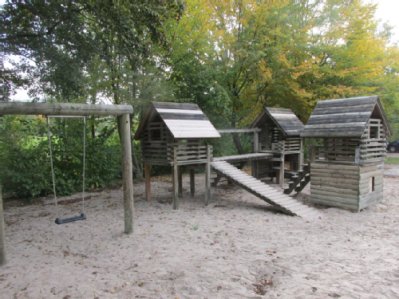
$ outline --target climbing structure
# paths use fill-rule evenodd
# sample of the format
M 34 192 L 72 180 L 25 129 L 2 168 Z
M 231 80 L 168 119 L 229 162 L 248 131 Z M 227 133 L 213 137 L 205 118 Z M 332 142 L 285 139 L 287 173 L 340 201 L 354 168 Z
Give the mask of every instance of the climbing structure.
M 300 188 L 300 184 L 306 181 L 306 170 L 303 169 L 303 146 L 300 134 L 303 129 L 303 124 L 298 118 L 290 109 L 280 108 L 272 108 L 266 107 L 262 112 L 255 120 L 251 126 L 259 128 L 259 139 L 255 148 L 256 152 L 272 154 L 272 159 L 260 160 L 252 164 L 255 169 L 254 174 L 257 178 L 262 178 L 266 177 L 275 178 L 278 183 L 283 187 L 288 184 L 287 193 L 291 192 L 296 188 Z
M 313 143 L 319 144 L 315 148 L 313 160 L 311 164 L 311 201 L 315 203 L 358 211 L 382 199 L 383 195 L 383 171 L 386 148 L 386 137 L 391 133 L 381 102 L 377 96 L 341 99 L 319 101 L 302 133 L 303 137 L 315 139 Z
M 135 135 L 135 139 L 141 140 L 142 155 L 145 165 L 146 187 L 146 196 L 149 201 L 151 197 L 150 170 L 152 165 L 170 165 L 172 168 L 173 187 L 174 191 L 173 196 L 173 208 L 178 209 L 178 198 L 182 192 L 182 167 L 190 168 L 191 193 L 194 193 L 194 167 L 200 165 L 205 165 L 206 181 L 206 190 L 205 199 L 208 203 L 210 196 L 210 162 L 212 158 L 212 150 L 211 146 L 207 144 L 207 140 L 213 138 L 219 138 L 220 135 L 197 104 L 184 103 L 152 102 L 148 108 Z

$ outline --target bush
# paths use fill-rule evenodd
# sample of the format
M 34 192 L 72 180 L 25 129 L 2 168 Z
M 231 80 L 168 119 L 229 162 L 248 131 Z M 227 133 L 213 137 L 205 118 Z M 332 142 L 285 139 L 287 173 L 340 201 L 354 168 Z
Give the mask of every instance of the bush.
M 1 119 L 0 126 L 0 166 L 2 170 L 0 174 L 0 179 L 4 187 L 4 192 L 21 198 L 28 199 L 53 193 L 50 160 L 45 122 L 41 117 L 33 118 L 13 117 L 7 116 Z M 53 134 L 52 141 L 53 158 L 57 195 L 65 195 L 82 190 L 82 157 L 83 152 L 82 133 L 82 124 L 78 122 L 58 120 L 54 122 L 51 129 Z M 108 130 L 111 134 L 100 134 L 94 138 L 87 138 L 86 159 L 86 190 L 108 186 L 121 178 L 121 151 L 118 137 L 115 130 Z

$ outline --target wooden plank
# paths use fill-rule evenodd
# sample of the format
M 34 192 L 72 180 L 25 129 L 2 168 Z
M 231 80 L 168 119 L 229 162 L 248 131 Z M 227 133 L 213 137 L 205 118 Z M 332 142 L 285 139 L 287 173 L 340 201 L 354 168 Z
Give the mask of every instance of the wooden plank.
M 212 160 L 215 161 L 238 161 L 251 160 L 264 159 L 268 159 L 272 157 L 273 155 L 270 153 L 252 153 L 250 154 L 235 155 L 220 157 L 216 157 Z
M 167 120 L 165 119 L 186 120 L 208 120 L 208 118 L 203 114 L 187 114 L 172 112 L 163 112 L 159 114 L 162 118 L 163 119 Z
M 323 185 L 312 182 L 311 185 L 311 190 L 322 190 L 327 192 L 339 194 L 358 195 L 359 193 L 359 187 L 356 185 L 349 185 L 340 187 L 331 185 L 327 185 L 323 184 Z
M 378 98 L 377 96 L 366 96 L 362 97 L 356 97 L 340 99 L 335 99 L 318 101 L 317 106 L 318 107 L 325 109 L 325 108 L 336 107 L 348 107 L 360 105 L 370 105 L 372 109 L 373 107 L 377 102 Z
M 230 129 L 220 129 L 217 131 L 221 134 L 241 133 L 256 133 L 261 132 L 261 129 L 259 128 L 232 128 Z
M 348 127 L 340 128 L 340 130 L 338 130 L 334 128 L 328 128 L 322 129 L 318 128 L 308 129 L 305 128 L 301 133 L 301 136 L 304 137 L 360 137 L 362 133 L 362 128 L 360 127 L 356 128 Z
M 134 202 L 133 195 L 133 169 L 132 162 L 131 141 L 130 118 L 129 114 L 124 114 L 118 117 L 119 125 L 121 132 L 122 155 L 123 163 L 123 168 L 122 172 L 123 180 L 123 187 L 124 209 L 124 230 L 126 234 L 131 234 L 133 231 Z
M 21 115 L 46 115 L 81 116 L 95 115 L 96 116 L 119 116 L 125 114 L 133 114 L 133 109 L 131 105 L 115 105 L 93 104 L 60 103 L 38 103 L 16 102 L 8 102 L 6 103 L 0 103 L 0 115 L 16 114 Z
M 0 183 L 0 185 L 0 266 L 4 265 L 6 263 L 5 244 L 5 235 L 4 214 L 3 206 L 2 187 Z
M 359 207 L 358 203 L 349 203 L 344 201 L 342 202 L 333 200 L 336 198 L 332 197 L 324 196 L 319 195 L 311 194 L 310 200 L 312 203 L 324 205 L 324 206 L 335 207 L 341 208 L 353 211 L 358 211 Z
M 199 106 L 197 104 L 189 103 L 181 103 L 163 102 L 152 102 L 153 106 L 158 109 L 176 109 L 195 110 L 200 110 Z

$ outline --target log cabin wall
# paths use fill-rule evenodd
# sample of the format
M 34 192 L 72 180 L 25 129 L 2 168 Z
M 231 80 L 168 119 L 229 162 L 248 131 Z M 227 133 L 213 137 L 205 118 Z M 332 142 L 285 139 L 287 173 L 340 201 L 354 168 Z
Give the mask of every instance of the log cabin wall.
M 147 127 L 142 134 L 141 145 L 143 161 L 150 164 L 157 165 L 169 165 L 168 152 L 168 144 L 173 143 L 173 137 L 169 131 L 164 123 L 159 119 L 153 122 L 149 123 Z

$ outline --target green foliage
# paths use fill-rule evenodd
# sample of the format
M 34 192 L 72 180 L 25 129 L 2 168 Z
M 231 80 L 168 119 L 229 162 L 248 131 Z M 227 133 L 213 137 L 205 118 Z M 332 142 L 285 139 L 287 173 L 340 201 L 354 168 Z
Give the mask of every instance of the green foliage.
M 176 82 L 178 95 L 184 98 L 191 98 L 211 113 L 211 120 L 230 126 L 242 126 L 250 124 L 265 105 L 290 108 L 305 122 L 317 100 L 364 95 L 377 94 L 381 96 L 391 121 L 397 123 L 393 114 L 397 115 L 399 99 L 398 50 L 397 46 L 389 44 L 389 29 L 379 32 L 374 18 L 375 6 L 359 0 L 351 1 L 322 0 L 314 1 L 232 1 L 188 0 L 186 4 L 186 10 L 179 23 L 172 23 L 169 30 L 172 49 L 171 60 L 173 72 L 172 77 Z
M 21 198 L 32 198 L 52 193 L 52 185 L 50 161 L 46 125 L 44 119 L 40 117 L 34 118 L 5 116 L 1 119 L 0 128 L 0 164 L 1 168 L 0 179 L 4 187 L 4 191 Z M 53 158 L 56 181 L 56 191 L 58 195 L 64 195 L 82 191 L 83 126 L 81 121 L 66 119 L 68 120 L 51 120 Z M 108 186 L 121 178 L 121 153 L 119 139 L 116 133 L 115 125 L 103 120 L 99 125 L 94 139 L 87 136 L 86 163 L 86 189 L 94 189 Z

